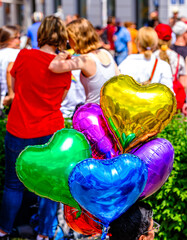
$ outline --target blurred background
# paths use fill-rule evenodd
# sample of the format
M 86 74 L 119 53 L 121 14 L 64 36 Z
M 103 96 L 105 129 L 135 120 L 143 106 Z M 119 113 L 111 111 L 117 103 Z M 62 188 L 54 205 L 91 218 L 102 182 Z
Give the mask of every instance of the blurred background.
M 31 17 L 33 12 L 38 11 L 42 12 L 45 16 L 50 15 L 55 13 L 59 16 L 64 19 L 69 15 L 73 15 L 77 14 L 81 17 L 84 17 L 91 21 L 94 26 L 98 26 L 105 27 L 107 23 L 108 16 L 114 16 L 122 22 L 129 21 L 136 23 L 138 29 L 139 28 L 147 23 L 148 19 L 153 18 L 154 13 L 159 16 L 159 20 L 163 23 L 168 23 L 168 19 L 172 17 L 174 10 L 178 11 L 180 17 L 185 17 L 187 12 L 187 1 L 183 0 L 114 0 L 55 0 L 0 0 L 0 27 L 7 24 L 17 24 L 21 26 L 23 31 L 33 22 Z

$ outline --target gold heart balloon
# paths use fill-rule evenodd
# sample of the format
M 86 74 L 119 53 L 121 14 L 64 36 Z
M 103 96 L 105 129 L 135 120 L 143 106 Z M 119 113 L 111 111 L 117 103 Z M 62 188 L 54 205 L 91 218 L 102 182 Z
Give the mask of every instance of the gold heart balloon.
M 157 83 L 146 85 L 141 85 L 138 83 L 131 77 L 127 75 L 120 75 L 112 78 L 103 85 L 101 92 L 100 104 L 105 118 L 111 131 L 117 140 L 122 153 L 127 152 L 132 148 L 140 143 L 145 141 L 149 138 L 154 136 L 163 130 L 171 120 L 176 111 L 176 100 L 174 95 L 168 87 L 162 84 Z

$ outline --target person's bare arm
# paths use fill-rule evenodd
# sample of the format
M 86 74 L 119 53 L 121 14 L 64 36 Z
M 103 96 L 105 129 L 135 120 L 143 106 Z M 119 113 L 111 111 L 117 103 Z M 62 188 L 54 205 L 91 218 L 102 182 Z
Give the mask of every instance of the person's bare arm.
M 69 90 L 65 90 L 63 96 L 62 97 L 62 101 L 64 101 L 65 97 L 66 97 Z
M 63 53 L 59 53 L 51 62 L 48 68 L 53 72 L 57 73 L 61 73 L 66 72 L 73 70 L 82 69 L 84 65 L 83 61 L 82 56 L 79 56 L 72 59 L 65 59 L 67 58 L 67 54 Z
M 14 92 L 12 86 L 12 78 L 10 72 L 14 63 L 15 62 L 10 62 L 8 65 L 6 74 L 6 78 L 8 91 L 8 95 L 6 96 L 5 97 L 3 103 L 4 106 L 8 106 L 12 103 L 14 96 Z
M 8 90 L 8 95 L 9 95 L 13 94 L 14 90 L 13 92 L 12 85 L 12 81 L 10 72 L 14 63 L 15 62 L 10 62 L 8 65 L 7 69 L 7 73 L 6 77 Z
M 59 54 L 53 59 L 48 68 L 53 72 L 57 73 L 61 73 L 80 69 L 85 76 L 88 77 L 89 77 L 95 74 L 96 70 L 96 65 L 93 59 L 86 54 L 85 55 L 81 55 L 72 59 L 63 59 L 65 58 L 63 53 L 61 54 Z
M 16 92 L 14 91 L 15 87 L 15 78 L 13 77 L 11 77 L 12 87 L 13 91 Z
M 179 80 L 181 84 L 182 84 L 185 89 L 186 92 L 187 90 L 187 75 L 181 75 L 180 77 L 179 75 Z
M 130 40 L 128 43 L 127 41 L 128 54 L 128 55 L 132 54 L 132 42 Z
M 121 73 L 119 69 L 118 68 L 117 64 L 115 64 L 115 71 L 116 75 L 120 75 Z

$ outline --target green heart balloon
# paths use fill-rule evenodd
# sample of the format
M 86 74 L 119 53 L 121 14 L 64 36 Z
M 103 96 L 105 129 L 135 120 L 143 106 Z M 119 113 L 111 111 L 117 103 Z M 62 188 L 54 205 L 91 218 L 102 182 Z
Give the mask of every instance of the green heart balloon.
M 91 157 L 91 148 L 88 142 L 83 134 L 73 129 L 63 129 L 58 131 L 57 131 L 49 141 L 49 142 L 43 145 L 28 146 L 21 152 L 17 159 L 16 164 L 16 171 L 19 179 L 29 190 L 42 197 L 45 197 L 55 201 L 61 202 L 65 204 L 75 208 L 80 209 L 79 204 L 75 201 L 70 192 L 68 182 L 68 177 L 75 165 L 83 160 Z

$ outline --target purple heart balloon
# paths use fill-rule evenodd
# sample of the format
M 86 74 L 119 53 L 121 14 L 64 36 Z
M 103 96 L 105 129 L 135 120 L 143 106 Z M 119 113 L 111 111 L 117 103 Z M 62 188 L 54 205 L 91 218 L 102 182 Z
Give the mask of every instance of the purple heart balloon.
M 148 179 L 145 187 L 144 190 L 140 196 L 140 200 L 146 198 L 156 192 L 165 183 L 169 176 L 172 170 L 174 158 L 174 149 L 172 145 L 168 140 L 161 138 L 157 138 L 152 140 L 151 140 L 141 145 L 134 149 L 132 149 L 130 153 L 131 153 L 137 156 L 141 159 L 147 164 L 148 170 Z
M 119 155 L 119 149 L 117 143 L 114 139 L 108 128 L 102 115 L 102 111 L 99 105 L 93 103 L 89 103 L 80 107 L 75 113 L 73 119 L 73 128 L 83 133 L 89 141 L 89 142 L 91 146 L 92 153 L 92 157 L 98 159 L 102 159 L 111 158 Z

